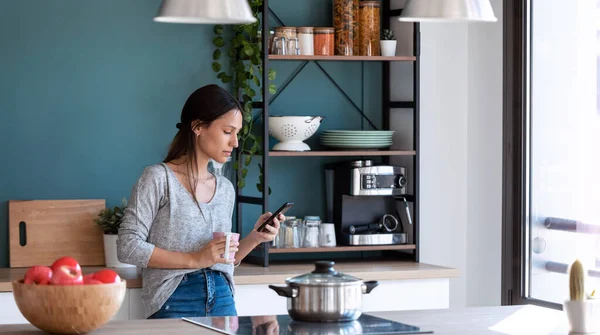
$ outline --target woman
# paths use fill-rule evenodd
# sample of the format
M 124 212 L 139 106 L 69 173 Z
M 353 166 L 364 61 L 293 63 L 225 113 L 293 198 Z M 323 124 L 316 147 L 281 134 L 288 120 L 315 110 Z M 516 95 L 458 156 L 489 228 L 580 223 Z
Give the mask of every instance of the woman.
M 213 239 L 213 232 L 230 232 L 235 201 L 234 187 L 227 178 L 211 174 L 208 170 L 209 159 L 223 164 L 238 145 L 237 135 L 242 127 L 242 109 L 238 101 L 223 89 L 215 85 L 207 85 L 193 92 L 187 100 L 181 114 L 181 122 L 177 124 L 178 131 L 172 142 L 167 156 L 162 163 L 146 167 L 134 187 L 119 230 L 117 250 L 119 261 L 142 267 L 142 300 L 147 318 L 177 318 L 185 316 L 237 316 L 234 300 L 233 268 L 260 243 L 272 241 L 278 232 L 280 220 L 284 219 L 283 214 L 274 220 L 273 226 L 267 225 L 269 231 L 265 233 L 255 231 L 272 213 L 265 213 L 257 220 L 254 230 L 241 240 L 230 244 L 230 251 L 235 253 L 235 260 L 226 260 L 221 256 L 225 251 L 225 237 Z

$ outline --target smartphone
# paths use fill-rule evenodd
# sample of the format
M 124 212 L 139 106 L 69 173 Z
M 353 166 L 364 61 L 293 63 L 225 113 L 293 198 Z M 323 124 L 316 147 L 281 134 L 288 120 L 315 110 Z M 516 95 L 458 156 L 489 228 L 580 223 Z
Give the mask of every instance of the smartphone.
M 266 228 L 267 225 L 270 224 L 272 225 L 273 220 L 280 214 L 284 214 L 295 204 L 292 202 L 287 202 L 283 205 L 256 230 L 259 232 L 269 232 Z

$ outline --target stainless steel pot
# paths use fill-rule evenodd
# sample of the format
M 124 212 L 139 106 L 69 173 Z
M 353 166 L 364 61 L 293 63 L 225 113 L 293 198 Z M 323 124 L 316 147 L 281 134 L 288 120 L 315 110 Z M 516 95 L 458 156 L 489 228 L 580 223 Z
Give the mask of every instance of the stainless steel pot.
M 375 281 L 369 281 L 365 282 L 355 277 L 337 272 L 334 268 L 334 261 L 320 261 L 315 263 L 315 271 L 285 280 L 288 285 L 283 287 L 273 285 L 269 285 L 277 294 L 287 298 L 287 309 L 291 318 L 298 321 L 337 322 L 344 321 L 356 321 L 362 313 L 362 295 L 370 293 L 379 283 Z

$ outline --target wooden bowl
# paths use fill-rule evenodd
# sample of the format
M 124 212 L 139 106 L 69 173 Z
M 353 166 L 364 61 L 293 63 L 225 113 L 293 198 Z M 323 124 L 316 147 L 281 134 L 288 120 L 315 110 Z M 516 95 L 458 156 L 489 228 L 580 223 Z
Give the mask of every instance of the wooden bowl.
M 77 285 L 46 285 L 24 284 L 22 280 L 12 282 L 14 299 L 22 315 L 33 325 L 41 330 L 51 333 L 64 334 L 80 334 L 89 332 L 103 326 L 115 316 L 122 304 L 126 293 L 126 280 L 113 284 Z

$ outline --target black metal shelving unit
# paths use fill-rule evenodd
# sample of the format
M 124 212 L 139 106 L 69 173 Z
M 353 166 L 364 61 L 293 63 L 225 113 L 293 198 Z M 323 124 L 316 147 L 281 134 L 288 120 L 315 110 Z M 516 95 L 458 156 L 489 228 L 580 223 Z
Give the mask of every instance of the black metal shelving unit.
M 380 60 L 375 57 L 371 60 L 366 60 L 362 57 L 356 60 L 349 56 L 343 56 L 345 61 L 362 61 L 382 61 L 382 97 L 383 129 L 390 130 L 390 114 L 393 109 L 413 109 L 413 153 L 406 151 L 398 151 L 398 153 L 386 154 L 382 152 L 370 154 L 374 157 L 382 157 L 384 164 L 389 164 L 390 157 L 396 155 L 412 155 L 413 177 L 413 194 L 405 197 L 413 204 L 412 218 L 413 222 L 413 238 L 415 246 L 413 250 L 412 261 L 419 262 L 419 246 L 418 242 L 419 230 L 419 206 L 418 202 L 419 188 L 419 121 L 420 49 L 420 23 L 413 23 L 413 55 L 410 57 L 384 57 Z M 303 61 L 290 76 L 281 84 L 276 93 L 270 99 L 268 98 L 269 48 L 269 38 L 262 38 L 262 60 L 263 69 L 262 76 L 262 101 L 254 103 L 253 108 L 262 109 L 262 136 L 264 152 L 261 162 L 264 170 L 262 196 L 258 197 L 239 195 L 240 189 L 236 187 L 237 198 L 235 223 L 236 231 L 242 234 L 242 204 L 252 204 L 262 206 L 262 212 L 269 211 L 269 166 L 270 162 L 268 122 L 269 118 L 269 105 L 278 97 L 309 62 L 313 62 L 344 96 L 373 128 L 378 129 L 365 114 L 362 108 L 355 103 L 319 63 L 328 59 L 311 59 L 309 55 L 296 58 Z M 390 101 L 390 65 L 391 61 L 413 62 L 413 101 Z M 269 0 L 263 0 L 261 29 L 263 36 L 269 36 L 269 15 L 273 16 L 280 25 L 286 26 L 269 7 Z M 391 0 L 382 0 L 382 29 L 390 28 L 390 20 L 400 15 L 402 9 L 391 10 Z M 265 267 L 269 266 L 270 244 L 264 243 L 256 249 L 260 252 L 260 256 L 248 255 L 246 261 L 259 264 Z M 336 250 L 345 251 L 352 249 L 363 251 L 369 248 L 337 247 Z M 364 155 L 348 153 L 348 156 L 354 156 L 359 157 Z M 240 173 L 243 164 L 239 164 L 239 171 L 237 171 L 236 176 Z M 322 252 L 324 248 L 315 248 L 315 252 Z M 364 76 L 364 66 L 361 66 L 361 76 Z

